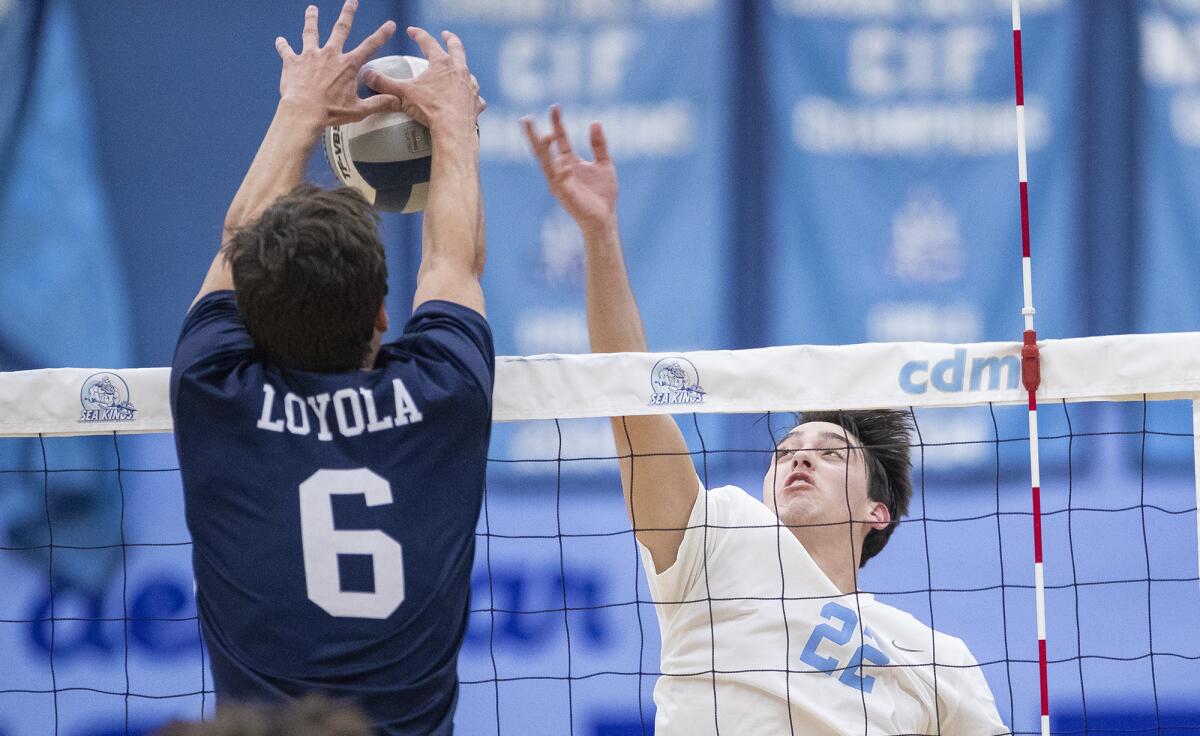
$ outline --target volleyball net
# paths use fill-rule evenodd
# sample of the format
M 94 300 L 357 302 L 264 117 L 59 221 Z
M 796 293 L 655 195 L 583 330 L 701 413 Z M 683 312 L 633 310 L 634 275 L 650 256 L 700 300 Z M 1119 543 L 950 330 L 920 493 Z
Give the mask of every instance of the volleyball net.
M 800 411 L 899 408 L 913 412 L 913 497 L 909 513 L 884 551 L 861 571 L 858 588 L 967 643 L 981 667 L 1005 722 L 1016 734 L 1041 732 L 1033 525 L 1026 395 L 1020 384 L 1020 346 L 1013 343 L 955 345 L 900 343 L 685 353 L 510 357 L 498 359 L 493 443 L 483 512 L 479 521 L 470 624 L 460 659 L 461 693 L 456 721 L 463 733 L 647 734 L 654 729 L 653 685 L 661 677 L 726 675 L 719 661 L 705 672 L 662 673 L 658 622 L 621 497 L 608 415 L 676 414 L 705 487 L 735 484 L 757 497 L 777 442 Z M 52 733 L 73 736 L 149 733 L 167 718 L 210 718 L 215 700 L 195 614 L 189 541 L 171 432 L 166 369 L 59 369 L 0 374 L 0 581 L 0 734 Z M 1049 707 L 1053 733 L 1200 733 L 1200 594 L 1195 431 L 1200 383 L 1200 333 L 1043 341 L 1040 401 L 1041 505 Z M 797 640 L 785 669 L 812 675 Z

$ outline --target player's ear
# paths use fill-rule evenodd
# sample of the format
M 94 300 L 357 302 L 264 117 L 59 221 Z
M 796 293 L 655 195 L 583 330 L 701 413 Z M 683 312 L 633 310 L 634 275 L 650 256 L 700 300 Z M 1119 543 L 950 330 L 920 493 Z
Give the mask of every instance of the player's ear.
M 868 516 L 868 523 L 871 528 L 881 530 L 886 528 L 891 523 L 891 514 L 889 508 L 883 502 L 873 501 Z
M 374 328 L 378 333 L 386 333 L 389 327 L 388 317 L 386 311 L 385 305 L 382 302 L 375 318 Z

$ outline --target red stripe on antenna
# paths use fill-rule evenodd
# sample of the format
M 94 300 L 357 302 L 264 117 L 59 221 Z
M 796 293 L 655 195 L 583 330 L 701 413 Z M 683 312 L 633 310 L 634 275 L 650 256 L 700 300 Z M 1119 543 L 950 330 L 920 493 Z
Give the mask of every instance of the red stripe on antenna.
M 1047 658 L 1046 641 L 1043 639 L 1039 639 L 1039 670 L 1041 689 L 1041 715 L 1045 716 L 1049 715 L 1047 665 Z
M 1023 66 L 1022 55 L 1021 32 L 1018 28 L 1013 30 L 1015 80 L 1016 100 L 1016 105 L 1020 106 L 1024 105 L 1023 84 Z
M 1034 535 L 1035 557 L 1035 563 L 1043 563 L 1042 535 L 1042 521 L 1040 501 L 1040 486 L 1032 486 L 1033 512 Z
M 1028 183 L 1024 181 L 1019 182 L 1020 194 L 1021 224 L 1022 246 L 1022 253 L 1023 257 L 1030 257 L 1031 253 L 1030 240 L 1029 208 L 1028 191 Z

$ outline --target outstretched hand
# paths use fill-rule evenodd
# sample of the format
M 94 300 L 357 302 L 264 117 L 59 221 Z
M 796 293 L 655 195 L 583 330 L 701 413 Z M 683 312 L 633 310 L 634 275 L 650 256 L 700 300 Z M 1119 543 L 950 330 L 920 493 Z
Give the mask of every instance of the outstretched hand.
M 358 121 L 377 112 L 400 110 L 400 102 L 394 95 L 382 94 L 363 99 L 357 96 L 357 75 L 360 69 L 395 32 L 396 24 L 388 20 L 350 52 L 342 50 L 350 32 L 358 0 L 346 0 L 338 18 L 324 46 L 320 46 L 318 28 L 318 9 L 314 4 L 306 8 L 301 50 L 298 55 L 284 37 L 277 37 L 275 46 L 283 62 L 280 84 L 281 101 L 288 101 L 317 116 L 324 127 Z
M 583 160 L 573 150 L 562 119 L 561 111 L 556 104 L 550 108 L 552 131 L 544 137 L 536 131 L 533 121 L 528 117 L 521 119 L 522 126 L 547 180 L 550 190 L 586 234 L 599 234 L 615 225 L 617 190 L 616 170 L 608 152 L 606 140 L 600 123 L 594 121 L 590 127 L 590 140 L 594 161 Z
M 363 82 L 378 92 L 395 96 L 399 101 L 401 110 L 418 122 L 438 132 L 454 130 L 476 134 L 478 115 L 486 108 L 486 102 L 479 95 L 479 83 L 468 69 L 465 47 L 457 35 L 445 30 L 441 35 L 446 45 L 444 49 L 435 38 L 422 28 L 408 27 L 407 34 L 416 42 L 429 63 L 425 71 L 416 79 L 393 79 L 375 70 L 368 70 Z

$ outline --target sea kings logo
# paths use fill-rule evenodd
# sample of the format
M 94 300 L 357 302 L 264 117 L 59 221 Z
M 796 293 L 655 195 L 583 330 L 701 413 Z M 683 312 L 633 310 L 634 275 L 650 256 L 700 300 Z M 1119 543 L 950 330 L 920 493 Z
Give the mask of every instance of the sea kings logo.
M 95 374 L 86 379 L 81 387 L 80 396 L 82 407 L 80 422 L 116 422 L 133 421 L 136 410 L 130 399 L 129 387 L 118 374 L 105 372 Z
M 697 404 L 703 403 L 705 392 L 699 382 L 698 372 L 691 362 L 681 357 L 663 358 L 656 363 L 651 372 L 651 405 L 664 405 Z

